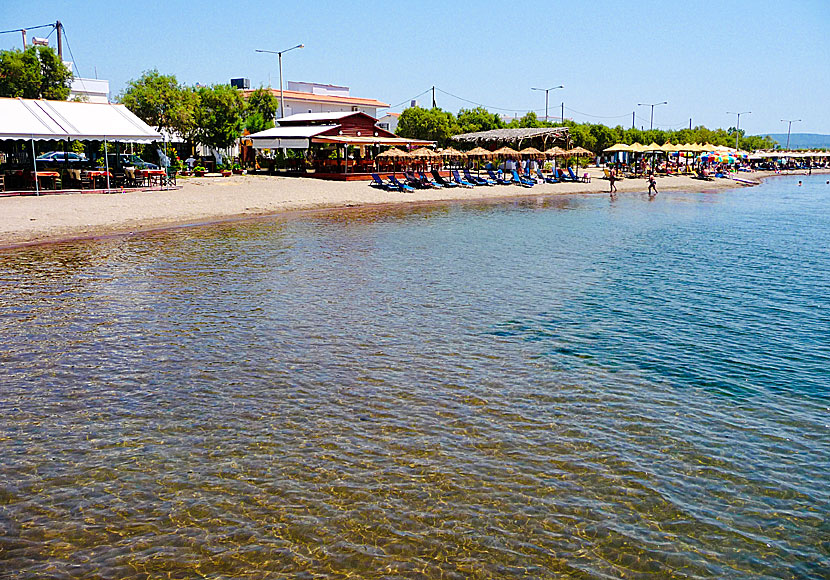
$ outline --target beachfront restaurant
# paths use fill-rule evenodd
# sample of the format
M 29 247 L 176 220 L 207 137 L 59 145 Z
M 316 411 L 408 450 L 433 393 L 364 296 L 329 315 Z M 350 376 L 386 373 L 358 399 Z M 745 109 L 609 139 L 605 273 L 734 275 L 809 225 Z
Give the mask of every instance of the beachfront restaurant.
M 312 177 L 336 180 L 350 180 L 371 179 L 371 172 L 387 170 L 387 160 L 377 158 L 378 154 L 388 146 L 408 149 L 435 145 L 432 141 L 402 138 L 377 126 L 377 120 L 369 115 L 359 111 L 343 112 L 301 113 L 278 119 L 278 126 L 246 137 L 252 147 L 267 157 L 280 149 L 290 150 L 302 154 L 293 160 L 286 172 Z
M 111 166 L 110 155 L 101 155 L 99 160 L 75 154 L 70 149 L 71 141 L 100 142 L 107 152 L 110 144 L 115 143 L 113 160 L 119 160 L 120 144 L 162 142 L 164 137 L 121 104 L 39 100 L 0 97 L 0 193 L 41 193 L 46 191 L 91 189 L 103 192 L 124 184 L 126 167 Z M 149 172 L 162 170 L 146 170 L 147 176 L 139 175 L 143 170 L 135 170 L 130 184 L 145 183 L 152 177 Z M 54 155 L 39 157 L 37 151 L 43 141 L 49 142 Z M 164 176 L 158 175 L 159 185 Z

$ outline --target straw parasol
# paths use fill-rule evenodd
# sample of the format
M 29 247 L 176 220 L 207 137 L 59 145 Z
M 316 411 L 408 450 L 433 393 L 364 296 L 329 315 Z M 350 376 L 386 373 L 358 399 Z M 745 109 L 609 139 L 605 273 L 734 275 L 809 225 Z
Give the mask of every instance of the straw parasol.
M 659 146 L 656 142 L 652 142 L 650 145 L 646 146 L 643 150 L 643 152 L 663 152 L 663 150 L 660 145 Z
M 493 157 L 493 152 L 490 151 L 481 147 L 477 147 L 465 153 L 468 159 L 488 159 Z
M 587 156 L 593 156 L 594 153 L 582 147 L 577 147 L 566 151 L 567 156 L 571 157 L 576 156 L 576 157 Z
M 535 159 L 544 158 L 545 154 L 541 151 L 533 147 L 528 147 L 518 152 L 523 158 L 530 159 Z
M 443 149 L 440 153 L 441 157 L 448 159 L 460 159 L 467 158 L 468 154 L 460 151 L 451 147 Z
M 428 148 L 423 147 L 415 150 L 409 153 L 409 157 L 416 159 L 431 159 L 436 158 L 442 156 Z
M 404 159 L 410 158 L 410 154 L 404 151 L 394 147 L 377 155 L 376 158 Z
M 647 151 L 647 147 L 637 142 L 635 142 L 630 146 L 631 148 L 631 152 L 637 153 L 641 153 Z
M 567 155 L 567 151 L 557 146 L 553 146 L 555 147 L 550 148 L 545 151 L 545 155 L 550 158 L 563 157 Z
M 520 153 L 514 149 L 505 146 L 493 152 L 492 154 L 494 157 L 505 158 L 518 158 L 520 155 Z

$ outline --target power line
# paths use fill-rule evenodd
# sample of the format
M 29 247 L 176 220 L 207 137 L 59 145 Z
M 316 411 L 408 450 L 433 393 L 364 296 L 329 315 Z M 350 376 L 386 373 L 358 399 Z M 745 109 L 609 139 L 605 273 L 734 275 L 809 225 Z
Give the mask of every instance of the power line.
M 628 113 L 622 115 L 614 116 L 604 116 L 594 115 L 582 112 L 576 110 L 566 106 L 565 109 L 572 112 L 585 116 L 595 118 L 615 119 L 616 118 L 628 118 Z
M 21 28 L 12 30 L 0 31 L 0 34 L 10 33 L 14 33 L 31 30 L 49 27 L 55 27 L 54 22 L 49 24 L 29 27 L 25 28 Z

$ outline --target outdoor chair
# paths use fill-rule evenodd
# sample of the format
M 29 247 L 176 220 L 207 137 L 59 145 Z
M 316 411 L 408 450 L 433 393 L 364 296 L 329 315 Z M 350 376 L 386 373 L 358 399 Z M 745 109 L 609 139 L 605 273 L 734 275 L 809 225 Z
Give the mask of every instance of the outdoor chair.
M 473 176 L 468 168 L 466 168 L 463 170 L 466 180 L 473 183 L 477 185 L 488 186 L 492 186 L 496 185 L 496 182 L 488 179 L 480 178 L 482 177 Z
M 389 181 L 401 192 L 413 192 L 414 188 L 407 184 L 401 182 L 396 178 L 394 174 L 390 174 L 388 177 Z
M 431 173 L 435 181 L 439 184 L 447 188 L 458 187 L 460 184 L 447 180 L 442 176 L 440 174 L 437 170 L 433 169 Z
M 382 178 L 376 173 L 371 174 L 373 181 L 369 184 L 370 186 L 383 189 L 387 191 L 395 191 L 400 189 L 395 185 L 390 182 L 384 182 Z
M 403 174 L 407 184 L 415 188 L 420 189 L 426 189 L 430 187 L 430 186 L 422 181 L 417 177 L 415 175 L 414 171 L 404 171 Z
M 559 181 L 554 175 L 546 176 L 542 173 L 541 169 L 537 168 L 537 175 L 543 182 L 548 183 L 559 183 Z
M 488 169 L 487 172 L 490 178 L 498 184 L 501 185 L 508 185 L 512 183 L 512 179 L 503 178 L 498 176 L 492 169 Z
M 440 183 L 436 181 L 431 180 L 422 172 L 418 172 L 419 180 L 428 187 L 433 188 L 439 189 L 445 187 Z
M 521 177 L 517 171 L 517 170 L 513 169 L 512 172 L 513 178 L 516 183 L 524 187 L 531 187 L 535 184 L 535 180 L 531 182 L 531 180 Z
M 455 181 L 460 185 L 464 187 L 471 188 L 475 187 L 475 184 L 468 181 L 462 178 L 457 170 L 452 170 L 452 175 Z
M 579 182 L 581 181 L 579 177 L 574 173 L 572 168 L 569 166 L 567 169 L 569 176 L 568 181 L 575 182 Z

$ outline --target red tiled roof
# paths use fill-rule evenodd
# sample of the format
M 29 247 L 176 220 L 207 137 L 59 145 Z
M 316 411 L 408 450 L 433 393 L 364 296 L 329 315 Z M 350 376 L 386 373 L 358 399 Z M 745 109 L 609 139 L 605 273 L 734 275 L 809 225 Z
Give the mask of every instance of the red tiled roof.
M 328 103 L 333 103 L 357 106 L 365 106 L 379 108 L 389 107 L 389 103 L 384 103 L 375 99 L 371 99 L 355 97 L 348 97 L 333 95 L 321 95 L 299 91 L 285 90 L 283 94 L 286 100 L 296 100 L 309 102 Z M 278 97 L 280 93 L 279 89 L 271 89 L 271 93 Z M 246 97 L 252 93 L 254 89 L 246 89 L 243 92 Z

